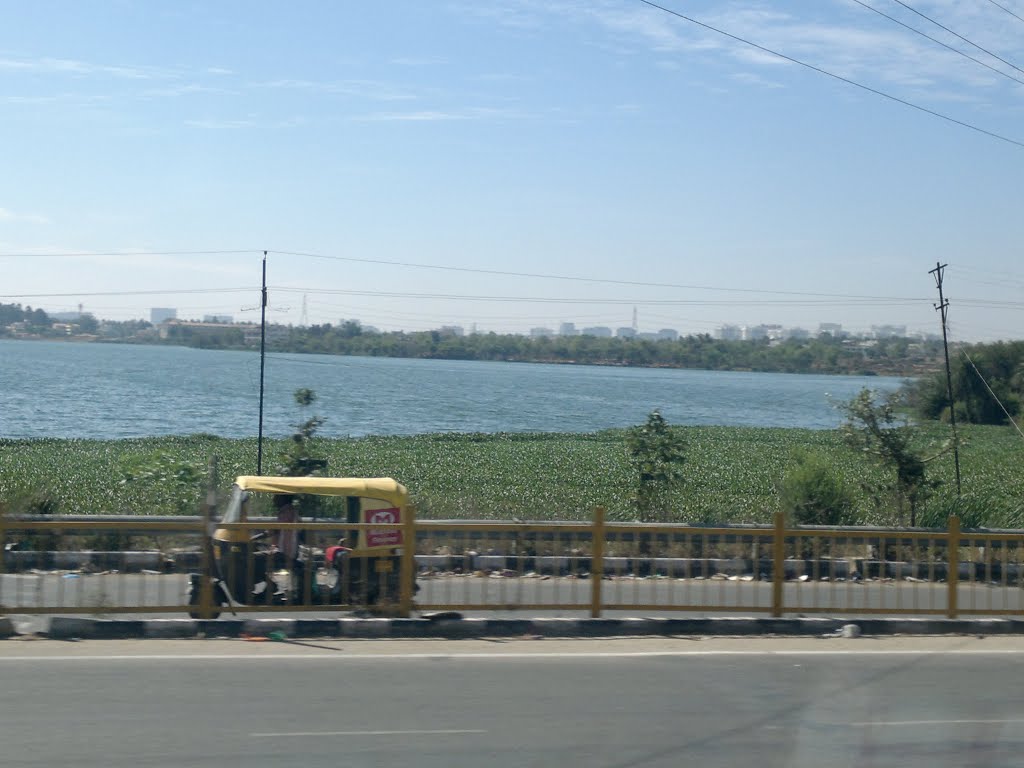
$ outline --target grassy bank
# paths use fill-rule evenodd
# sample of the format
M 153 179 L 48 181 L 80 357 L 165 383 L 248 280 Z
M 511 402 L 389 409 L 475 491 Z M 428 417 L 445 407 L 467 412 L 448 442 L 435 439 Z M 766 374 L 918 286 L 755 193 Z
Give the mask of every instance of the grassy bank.
M 590 434 L 447 434 L 315 441 L 315 452 L 329 460 L 329 475 L 391 476 L 408 485 L 425 518 L 468 518 L 580 519 L 595 505 L 605 505 L 614 519 L 633 519 L 630 503 L 633 486 L 622 429 Z M 226 490 L 235 475 L 255 472 L 256 440 L 233 440 L 201 436 L 109 441 L 69 440 L 0 440 L 0 499 L 11 512 L 39 509 L 66 514 L 190 514 L 197 509 L 207 460 L 214 454 L 220 458 L 220 486 Z M 861 481 L 883 478 L 878 469 L 843 445 L 837 431 L 716 427 L 680 427 L 688 442 L 685 485 L 674 499 L 680 522 L 767 522 L 778 505 L 777 486 L 799 450 L 821 454 L 857 493 L 857 517 L 864 524 L 895 523 L 889 508 L 877 508 Z M 1024 527 L 1024 440 L 1006 428 L 974 427 L 964 430 L 969 442 L 961 451 L 965 511 L 980 524 L 995 527 Z M 955 502 L 952 455 L 928 465 L 931 478 L 947 480 L 929 503 L 928 517 L 949 513 Z M 282 440 L 265 442 L 265 472 L 271 473 L 285 445 Z M 934 426 L 935 438 L 945 438 L 946 430 Z

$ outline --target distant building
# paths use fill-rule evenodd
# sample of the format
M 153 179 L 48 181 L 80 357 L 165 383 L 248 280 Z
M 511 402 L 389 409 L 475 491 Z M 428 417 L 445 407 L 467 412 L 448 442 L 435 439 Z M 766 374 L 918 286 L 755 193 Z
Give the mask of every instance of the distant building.
M 678 340 L 679 334 L 677 330 L 669 328 L 664 328 L 657 331 L 656 338 L 659 340 L 668 340 L 673 341 Z
M 452 336 L 460 337 L 464 336 L 464 331 L 463 327 L 454 325 L 445 325 L 437 330 L 442 334 Z
M 871 326 L 871 334 L 875 339 L 888 338 L 905 338 L 907 334 L 905 325 L 882 325 L 874 326 Z
M 833 323 L 820 323 L 818 327 L 818 335 L 828 335 L 837 338 L 842 338 L 846 335 L 843 331 L 841 324 Z
M 596 326 L 594 327 L 585 327 L 580 331 L 580 335 L 607 338 L 612 337 L 612 331 L 610 328 L 601 326 Z
M 559 336 L 573 336 L 577 335 L 577 331 L 574 323 L 570 322 L 562 322 L 559 327 Z
M 154 326 L 177 318 L 177 308 L 150 308 L 150 321 Z
M 632 327 L 620 327 L 616 329 L 616 337 L 626 339 L 631 339 L 637 337 L 637 331 Z
M 530 333 L 529 334 L 531 338 L 548 338 L 554 335 L 554 331 L 552 329 L 544 327 L 535 327 L 530 329 Z
M 731 325 L 724 325 L 717 330 L 716 335 L 718 339 L 726 341 L 737 341 L 742 339 L 742 331 L 739 326 Z
M 799 328 L 795 328 L 789 329 L 787 333 L 787 338 L 798 340 L 804 340 L 810 338 L 810 333 L 807 329 Z
M 229 324 L 233 323 L 233 316 L 224 314 L 212 314 L 208 315 L 203 315 L 203 323 L 224 324 Z
M 764 339 L 768 339 L 768 331 L 766 326 L 762 325 L 755 326 L 742 326 L 740 330 L 741 334 L 740 339 L 746 341 L 751 341 Z

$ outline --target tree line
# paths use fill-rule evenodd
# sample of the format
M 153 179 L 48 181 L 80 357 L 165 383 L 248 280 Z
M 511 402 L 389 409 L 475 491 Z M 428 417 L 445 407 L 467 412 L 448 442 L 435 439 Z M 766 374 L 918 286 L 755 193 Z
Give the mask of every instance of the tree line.
M 1000 342 L 962 346 L 956 345 L 951 352 L 951 377 L 954 407 L 952 412 L 958 422 L 984 424 L 1007 424 L 1012 420 L 1019 420 L 1024 392 L 1024 341 Z M 931 420 L 949 421 L 951 412 L 946 374 L 944 370 L 920 379 L 911 390 L 911 401 L 920 417 Z
M 919 341 L 902 338 L 870 340 L 834 338 L 826 335 L 809 339 L 738 341 L 716 339 L 705 333 L 672 340 L 653 340 L 581 335 L 541 337 L 493 333 L 461 335 L 439 331 L 378 333 L 366 331 L 352 321 L 339 326 L 323 325 L 288 329 L 287 334 L 275 334 L 267 347 L 274 351 L 387 357 L 659 367 L 796 373 L 914 375 L 936 371 L 941 359 L 941 344 L 934 341 Z

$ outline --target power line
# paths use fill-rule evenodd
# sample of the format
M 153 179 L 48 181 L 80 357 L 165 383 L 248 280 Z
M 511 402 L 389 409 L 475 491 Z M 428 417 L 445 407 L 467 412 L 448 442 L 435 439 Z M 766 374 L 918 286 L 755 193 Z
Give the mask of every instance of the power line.
M 1016 70 L 1024 75 L 1024 70 L 1003 58 L 950 29 L 939 22 L 914 8 L 902 0 L 892 0 L 908 10 L 970 45 Z
M 269 251 L 280 255 L 284 255 L 349 262 L 478 274 L 485 274 L 506 277 L 517 277 L 599 284 L 696 290 L 773 295 L 782 295 L 839 299 L 887 300 L 898 301 L 924 301 L 929 300 L 921 297 L 888 297 L 777 290 L 730 288 L 715 286 L 679 284 L 660 282 L 652 282 L 538 273 L 517 272 L 513 271 L 408 262 L 301 252 L 279 251 Z
M 0 258 L 58 258 L 67 257 L 71 258 L 92 257 L 150 256 L 177 256 L 200 255 L 228 255 L 257 254 L 263 252 L 254 250 L 197 250 L 193 251 L 133 251 L 89 252 L 61 252 L 39 253 L 0 253 Z
M 60 298 L 109 296 L 126 296 L 196 294 L 232 293 L 258 291 L 258 287 L 251 288 L 221 288 L 199 289 L 169 289 L 95 292 L 84 291 L 82 292 L 62 293 L 14 294 L 0 294 L 0 298 L 13 299 Z
M 360 296 L 380 298 L 418 299 L 548 304 L 602 304 L 656 306 L 695 306 L 796 307 L 882 307 L 917 306 L 929 300 L 904 297 L 849 297 L 841 300 L 803 298 L 795 299 L 657 299 L 630 297 L 616 297 L 578 298 L 504 295 L 456 294 L 441 294 L 417 292 L 360 290 L 286 286 L 269 286 L 273 291 L 301 294 Z M 124 296 L 218 294 L 259 292 L 259 287 L 232 287 L 228 288 L 183 289 L 167 289 L 16 294 L 0 294 L 0 299 L 76 298 Z M 966 298 L 957 300 L 960 305 L 988 308 L 1024 309 L 1024 301 L 995 301 L 991 299 Z
M 1014 12 L 1010 9 L 1002 5 L 994 0 L 987 0 L 993 5 L 994 5 L 1020 21 L 1024 23 L 1024 18 L 1023 18 Z
M 913 27 L 894 17 L 889 15 L 878 9 L 860 0 L 852 0 L 857 4 L 945 48 L 1002 76 L 1021 84 L 1024 84 L 1024 80 L 1015 77 L 952 46 Z
M 401 298 L 542 303 L 579 304 L 603 303 L 608 304 L 723 306 L 739 305 L 750 306 L 859 306 L 863 307 L 880 306 L 909 306 L 922 303 L 927 299 L 874 297 L 852 297 L 843 301 L 814 299 L 758 300 L 712 300 L 612 298 L 582 298 L 452 294 L 443 294 L 390 291 L 382 291 L 284 286 L 274 286 L 273 290 L 280 292 L 305 293 L 328 295 L 347 295 Z
M 866 85 L 766 47 L 720 29 L 648 0 L 639 0 L 639 2 L 731 39 L 769 54 L 869 92 L 876 95 L 946 121 L 1024 149 L 1024 142 L 1005 136 L 914 103 Z

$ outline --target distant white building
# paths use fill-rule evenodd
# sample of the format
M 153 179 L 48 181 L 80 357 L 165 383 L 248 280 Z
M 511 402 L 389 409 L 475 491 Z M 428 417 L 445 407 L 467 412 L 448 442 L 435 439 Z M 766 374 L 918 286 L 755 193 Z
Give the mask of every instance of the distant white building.
M 905 338 L 907 334 L 905 325 L 873 325 L 871 328 L 871 334 L 875 339 L 888 338 Z
M 829 335 L 835 338 L 841 338 L 845 336 L 841 324 L 833 323 L 820 323 L 818 327 L 818 335 Z
M 154 326 L 177 318 L 177 308 L 150 308 L 150 321 Z
M 740 339 L 746 341 L 750 341 L 764 339 L 768 338 L 768 332 L 766 326 L 762 325 L 755 326 L 742 326 L 740 330 L 741 334 Z
M 602 326 L 595 326 L 593 327 L 585 327 L 580 332 L 581 335 L 606 338 L 612 337 L 612 332 L 611 328 Z
M 788 330 L 787 334 L 787 338 L 798 340 L 808 339 L 810 336 L 810 332 L 805 329 L 797 327 Z
M 617 338 L 631 339 L 637 337 L 637 331 L 632 327 L 618 327 L 615 334 Z
M 673 341 L 678 340 L 679 334 L 677 330 L 669 328 L 664 328 L 657 331 L 656 338 L 659 340 L 668 340 Z
M 562 322 L 559 327 L 559 336 L 573 336 L 577 335 L 577 331 L 574 323 L 570 322 Z
M 739 326 L 731 325 L 724 325 L 717 330 L 716 335 L 720 340 L 729 341 L 737 341 L 742 339 L 742 330 Z

